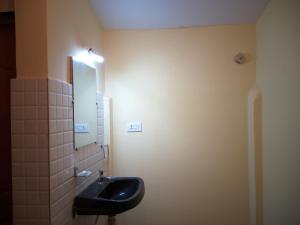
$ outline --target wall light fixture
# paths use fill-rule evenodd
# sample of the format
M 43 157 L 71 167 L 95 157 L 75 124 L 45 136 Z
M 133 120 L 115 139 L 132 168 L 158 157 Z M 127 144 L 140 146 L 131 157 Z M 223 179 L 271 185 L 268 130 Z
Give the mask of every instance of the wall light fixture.
M 80 52 L 80 53 L 73 57 L 74 60 L 85 63 L 93 67 L 95 62 L 99 63 L 103 63 L 104 62 L 104 58 L 101 56 L 94 53 L 92 48 L 89 48 L 86 52 L 86 50 Z
M 104 62 L 104 58 L 101 56 L 94 53 L 92 48 L 90 48 L 89 47 L 88 52 L 90 56 L 92 61 L 93 60 L 94 62 L 103 63 Z

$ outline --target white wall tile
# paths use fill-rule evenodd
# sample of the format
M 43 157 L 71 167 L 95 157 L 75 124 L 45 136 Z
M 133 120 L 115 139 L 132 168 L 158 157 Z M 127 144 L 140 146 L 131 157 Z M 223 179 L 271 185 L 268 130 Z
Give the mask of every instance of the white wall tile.
M 15 92 L 11 92 L 11 105 L 14 106 L 23 106 L 24 104 L 24 92 L 19 92 L 21 93 Z
M 40 179 L 42 177 L 47 177 L 48 179 L 49 175 L 49 162 L 44 163 L 40 162 L 39 163 L 39 175 Z
M 47 177 L 39 177 L 39 191 L 45 191 L 49 190 L 49 178 Z
M 38 106 L 37 108 L 38 112 L 38 119 L 43 120 L 47 120 L 48 118 L 48 106 L 46 107 L 42 106 Z
M 24 95 L 24 105 L 27 106 L 36 106 L 38 102 L 37 99 L 38 101 L 38 96 L 36 92 L 25 92 Z
M 38 191 L 39 189 L 39 178 L 37 177 L 26 177 L 25 186 L 26 191 Z
M 23 191 L 13 191 L 13 204 L 16 205 L 25 205 L 25 196 L 26 194 L 25 193 L 27 192 Z
M 62 94 L 56 94 L 56 105 L 58 106 L 62 106 Z
M 27 92 L 36 92 L 38 89 L 38 80 L 32 79 L 33 80 L 30 79 L 22 81 L 24 82 L 24 91 Z
M 24 82 L 23 80 L 11 79 L 11 91 L 14 92 L 24 92 Z
M 34 106 L 26 106 L 23 108 L 24 112 L 24 119 L 27 120 L 37 120 L 38 116 L 38 108 Z
M 40 134 L 48 134 L 49 129 L 48 126 L 48 120 L 40 120 L 38 121 L 39 127 L 38 131 L 39 133 Z
M 49 94 L 49 106 L 56 106 L 56 94 L 51 92 Z
M 24 134 L 38 134 L 39 132 L 39 121 L 37 120 L 25 120 L 24 123 Z
M 23 163 L 24 161 L 24 153 L 23 149 L 19 150 L 21 149 L 12 149 L 12 161 L 16 163 Z
M 24 119 L 24 108 L 22 107 L 16 107 L 12 106 L 11 109 L 11 119 L 14 120 L 20 120 Z
M 25 199 L 26 205 L 37 205 L 41 204 L 39 202 L 39 195 L 38 191 L 26 191 L 26 195 Z
M 23 134 L 24 132 L 24 121 L 22 120 L 12 120 L 11 123 L 11 130 L 12 134 Z
M 38 97 L 38 105 L 41 106 L 47 106 L 48 104 L 48 93 L 46 92 L 39 92 Z
M 56 92 L 56 81 L 54 80 L 49 79 L 48 82 L 48 91 L 51 92 Z
M 27 135 L 27 134 L 22 135 L 24 136 L 24 148 L 38 148 L 38 136 L 33 134 L 32 135 L 30 134 Z
M 13 176 L 12 179 L 13 190 L 19 191 L 23 191 L 24 190 L 25 192 L 25 177 L 19 177 Z
M 38 146 L 41 150 L 42 149 L 48 148 L 49 144 L 49 135 L 47 134 L 40 134 L 42 135 L 38 135 Z
M 11 94 L 12 144 L 13 148 L 12 155 L 12 169 L 13 197 L 14 201 L 13 206 L 13 219 L 15 225 L 21 224 L 40 225 L 40 209 L 43 204 L 49 204 L 49 156 L 49 148 L 48 141 L 49 137 L 48 124 L 48 116 L 49 112 L 48 107 L 48 82 L 45 78 L 44 80 L 11 80 Z M 47 221 L 49 225 L 49 219 Z
M 47 92 L 48 88 L 48 80 L 44 79 L 42 80 L 38 80 L 38 91 L 41 92 Z
M 72 224 L 73 220 L 71 216 L 73 200 L 76 194 L 97 178 L 97 169 L 106 165 L 101 152 L 97 150 L 98 146 L 94 144 L 87 146 L 77 151 L 73 151 L 73 118 L 72 85 L 62 82 L 47 79 L 41 80 L 22 81 L 20 80 L 12 81 L 12 93 L 11 97 L 12 105 L 12 109 L 13 153 L 13 191 L 28 193 L 24 208 L 15 207 L 13 212 L 17 212 L 14 217 L 14 221 L 32 225 L 36 224 L 43 225 L 50 225 L 49 210 L 51 217 L 52 225 L 62 222 Z M 82 169 L 88 169 L 87 167 L 93 171 L 93 175 L 86 179 L 74 178 L 74 173 L 73 169 L 75 165 Z M 23 203 L 22 194 L 17 193 L 16 196 L 16 203 Z M 36 196 L 30 196 L 35 192 Z M 99 130 L 101 128 L 98 123 Z

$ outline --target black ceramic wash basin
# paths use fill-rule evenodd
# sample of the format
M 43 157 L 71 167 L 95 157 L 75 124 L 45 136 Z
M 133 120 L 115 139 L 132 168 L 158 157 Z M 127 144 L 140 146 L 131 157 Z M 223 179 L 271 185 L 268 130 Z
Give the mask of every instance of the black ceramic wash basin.
M 76 197 L 74 203 L 74 213 L 81 215 L 115 215 L 124 212 L 137 206 L 142 199 L 145 191 L 143 179 L 136 177 L 105 177 L 102 182 L 96 181 L 89 186 Z

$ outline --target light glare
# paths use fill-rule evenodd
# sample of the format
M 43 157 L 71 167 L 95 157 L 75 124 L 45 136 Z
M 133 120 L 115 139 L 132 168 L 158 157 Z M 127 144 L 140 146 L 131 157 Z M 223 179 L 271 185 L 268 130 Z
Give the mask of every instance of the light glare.
M 83 51 L 79 54 L 78 55 L 73 57 L 76 61 L 82 62 L 90 66 L 94 67 L 94 62 L 101 63 L 105 62 L 104 61 L 104 58 L 101 56 L 96 54 L 89 50 L 90 51 Z

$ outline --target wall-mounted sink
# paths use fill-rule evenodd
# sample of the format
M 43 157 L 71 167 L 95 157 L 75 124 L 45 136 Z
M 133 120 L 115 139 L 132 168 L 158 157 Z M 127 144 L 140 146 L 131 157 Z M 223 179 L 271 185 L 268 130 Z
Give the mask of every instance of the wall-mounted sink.
M 83 191 L 75 198 L 74 207 L 74 212 L 79 215 L 115 215 L 124 212 L 137 206 L 143 198 L 145 189 L 143 179 L 136 177 L 105 177 L 102 182 L 96 181 L 89 186 Z

